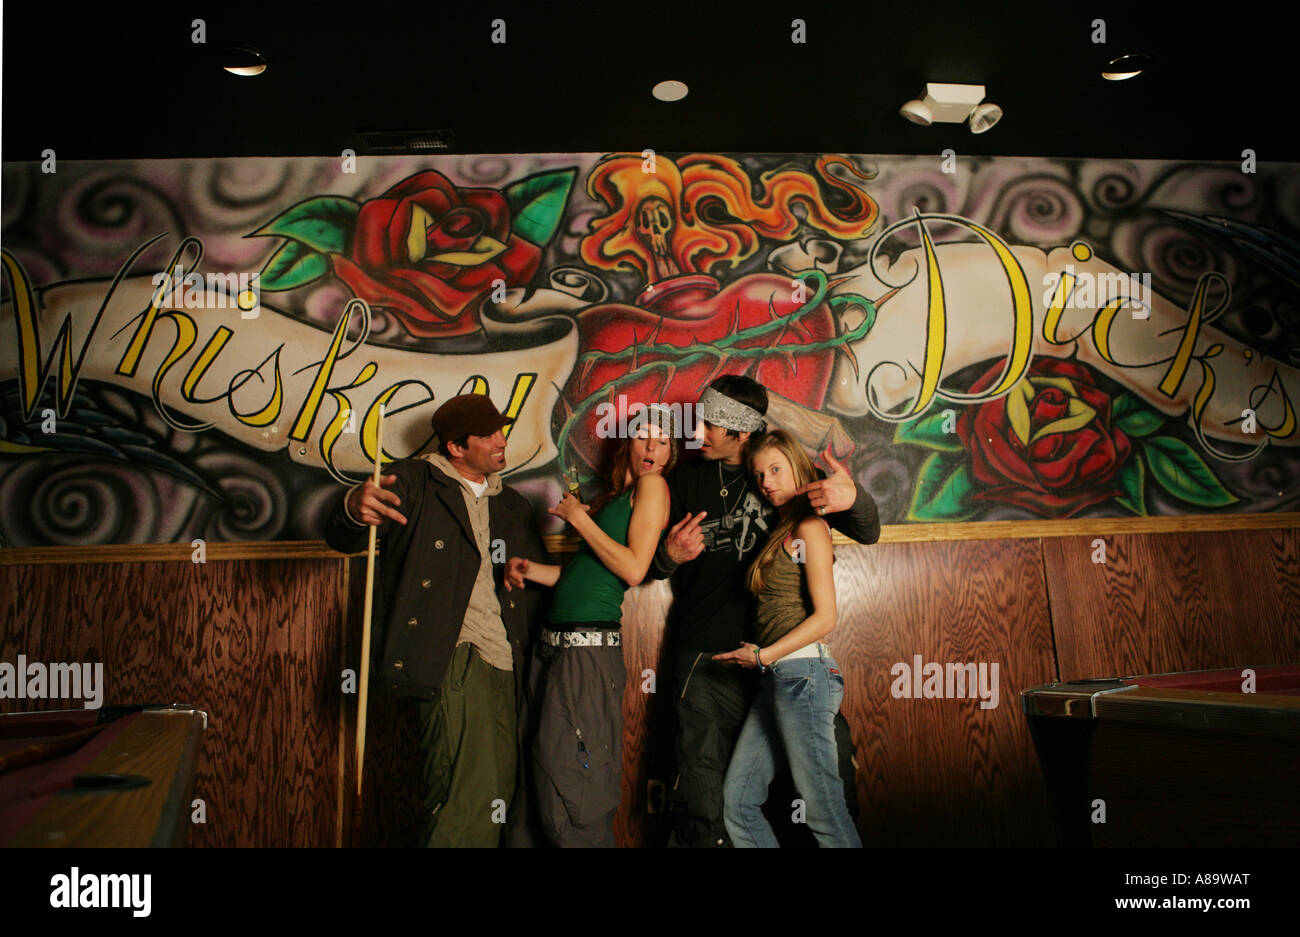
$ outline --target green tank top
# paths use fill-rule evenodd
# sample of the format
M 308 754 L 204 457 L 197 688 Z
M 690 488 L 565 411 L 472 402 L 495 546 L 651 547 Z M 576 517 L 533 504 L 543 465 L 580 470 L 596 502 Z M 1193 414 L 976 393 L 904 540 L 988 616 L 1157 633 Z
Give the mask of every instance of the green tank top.
M 621 617 L 621 605 L 627 584 L 606 568 L 588 544 L 584 542 L 574 557 L 564 568 L 554 590 L 547 624 L 575 622 L 618 622 Z M 631 512 L 631 496 L 634 489 L 630 489 L 610 501 L 593 517 L 597 526 L 619 544 L 626 545 Z

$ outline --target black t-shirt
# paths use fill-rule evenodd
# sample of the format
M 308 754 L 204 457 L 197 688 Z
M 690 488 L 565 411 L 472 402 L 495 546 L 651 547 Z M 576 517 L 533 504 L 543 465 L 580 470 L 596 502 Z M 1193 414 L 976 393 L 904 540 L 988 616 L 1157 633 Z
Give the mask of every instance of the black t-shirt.
M 668 622 L 671 641 L 679 651 L 720 651 L 735 648 L 747 637 L 754 618 L 755 598 L 744 585 L 749 566 L 766 539 L 775 511 L 757 492 L 744 468 L 698 458 L 678 466 L 668 477 L 672 502 L 670 527 L 688 513 L 708 512 L 700 527 L 704 537 L 704 552 L 693 561 L 680 565 L 672 577 L 674 600 Z
M 673 569 L 661 544 L 649 575 L 660 578 L 670 573 L 675 598 L 668 619 L 668 640 L 675 651 L 724 651 L 734 649 L 744 640 L 751 640 L 755 613 L 755 598 L 746 585 L 749 567 L 770 534 L 777 513 L 758 492 L 747 468 L 696 458 L 680 464 L 668 477 L 671 500 L 670 528 L 688 514 L 708 511 L 701 525 L 705 550 L 695 559 Z M 856 502 L 850 510 L 827 518 L 828 523 L 861 543 L 873 543 L 879 536 L 878 512 L 874 500 L 859 487 Z

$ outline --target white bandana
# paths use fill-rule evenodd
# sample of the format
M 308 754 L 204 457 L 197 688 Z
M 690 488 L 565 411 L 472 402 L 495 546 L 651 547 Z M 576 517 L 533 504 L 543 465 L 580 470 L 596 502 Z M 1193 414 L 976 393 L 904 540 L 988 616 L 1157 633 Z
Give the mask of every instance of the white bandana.
M 695 412 L 699 418 L 718 426 L 739 432 L 760 432 L 766 425 L 764 416 L 752 408 L 708 386 L 702 394 Z

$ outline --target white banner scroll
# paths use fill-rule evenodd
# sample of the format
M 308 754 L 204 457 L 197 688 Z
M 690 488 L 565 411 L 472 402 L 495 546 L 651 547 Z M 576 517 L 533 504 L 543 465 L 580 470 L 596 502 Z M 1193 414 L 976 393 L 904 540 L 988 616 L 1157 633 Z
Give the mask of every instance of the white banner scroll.
M 350 300 L 331 330 L 286 315 L 262 302 L 254 319 L 235 308 L 175 308 L 154 303 L 159 292 L 150 276 L 62 283 L 35 292 L 14 257 L 6 254 L 3 262 L 14 296 L 0 311 L 0 379 L 17 378 L 26 419 L 35 418 L 43 387 L 53 388 L 59 412 L 66 412 L 79 379 L 107 382 L 151 397 L 161 416 L 177 430 L 201 431 L 212 427 L 264 452 L 285 450 L 295 462 L 327 469 L 337 479 L 364 474 L 373 460 L 379 404 L 386 406 L 385 454 L 394 460 L 416 454 L 432 441 L 430 417 L 440 403 L 461 392 L 483 392 L 516 421 L 508 430 L 506 458 L 509 472 L 540 467 L 556 456 L 550 428 L 553 406 L 572 369 L 579 345 L 574 320 L 556 312 L 565 305 L 534 296 L 526 319 L 506 319 L 500 309 L 486 309 L 478 344 L 452 353 L 366 344 L 370 312 L 361 300 Z

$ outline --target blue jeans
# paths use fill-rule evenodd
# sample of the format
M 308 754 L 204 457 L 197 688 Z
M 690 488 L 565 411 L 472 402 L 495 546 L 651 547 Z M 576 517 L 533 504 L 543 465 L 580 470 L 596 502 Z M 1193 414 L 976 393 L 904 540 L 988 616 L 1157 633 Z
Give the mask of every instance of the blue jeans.
M 802 803 L 803 817 L 822 848 L 863 846 L 848 811 L 838 765 L 833 720 L 843 698 L 844 682 L 834 658 L 824 657 L 780 661 L 765 674 L 757 697 L 742 728 L 726 774 L 724 818 L 728 834 L 736 847 L 778 847 L 778 842 L 761 809 L 782 760 L 787 760 Z

